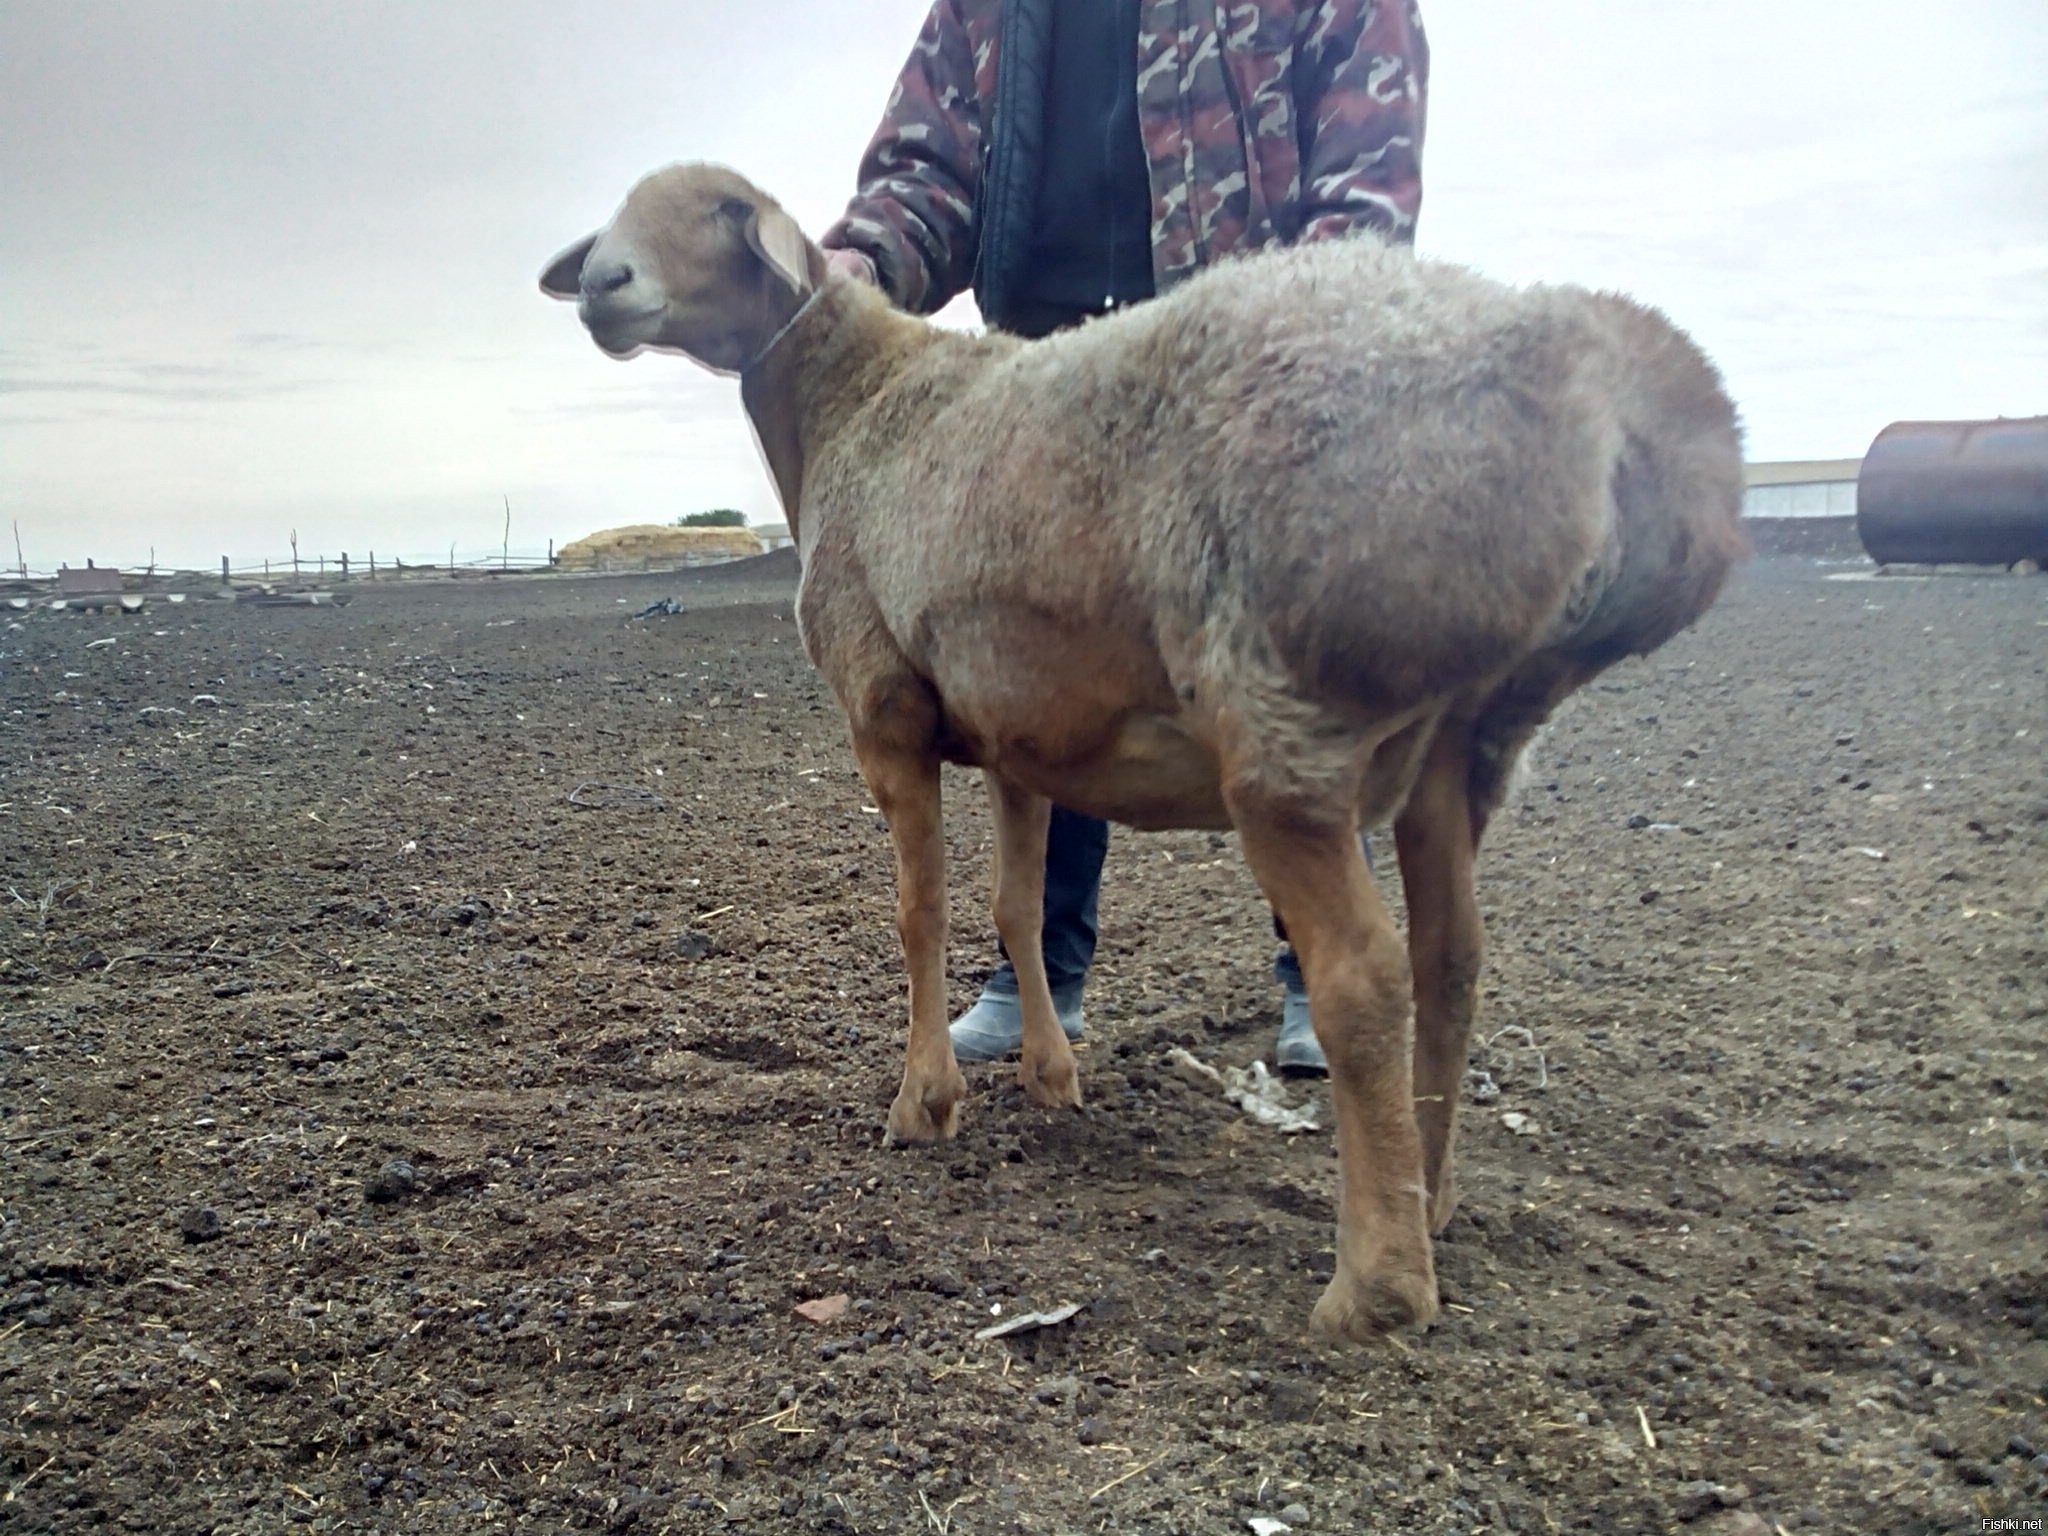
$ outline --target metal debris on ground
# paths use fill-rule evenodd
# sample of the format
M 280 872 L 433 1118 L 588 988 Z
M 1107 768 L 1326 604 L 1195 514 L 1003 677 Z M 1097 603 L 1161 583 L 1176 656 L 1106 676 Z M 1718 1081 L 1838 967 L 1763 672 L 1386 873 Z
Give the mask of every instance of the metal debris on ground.
M 671 597 L 657 601 L 646 608 L 630 616 L 634 620 L 643 619 L 658 615 L 663 616 L 681 615 L 687 609 L 675 598 Z
M 1520 1048 L 1535 1057 L 1539 1075 L 1534 1091 L 1547 1091 L 1548 1083 L 1547 1056 L 1531 1030 L 1523 1026 L 1510 1025 L 1501 1029 L 1485 1040 L 1484 1045 L 1486 1049 L 1505 1053 L 1499 1042 L 1512 1036 L 1520 1040 Z
M 1046 1311 L 1022 1313 L 979 1330 L 973 1336 L 978 1341 L 987 1341 L 1020 1333 L 1058 1325 L 1071 1319 L 1081 1311 L 1081 1304 L 1071 1303 Z
M 651 811 L 665 808 L 668 802 L 661 795 L 638 786 L 591 781 L 580 784 L 565 797 L 570 804 L 587 809 L 632 811 Z
M 1253 1119 L 1288 1134 L 1319 1131 L 1321 1127 L 1310 1110 L 1293 1106 L 1288 1100 L 1282 1082 L 1270 1074 L 1263 1061 L 1254 1061 L 1249 1069 L 1229 1067 L 1220 1070 L 1205 1063 L 1180 1046 L 1168 1050 L 1166 1060 L 1194 1085 L 1213 1087 Z

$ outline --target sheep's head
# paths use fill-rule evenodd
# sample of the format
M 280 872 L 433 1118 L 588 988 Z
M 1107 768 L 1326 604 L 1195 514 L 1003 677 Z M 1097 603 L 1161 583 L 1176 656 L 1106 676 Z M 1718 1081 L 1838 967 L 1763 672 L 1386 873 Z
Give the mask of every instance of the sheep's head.
M 544 293 L 577 302 L 579 316 L 602 351 L 626 358 L 644 347 L 678 351 L 718 371 L 737 372 L 756 360 L 825 277 L 825 259 L 788 214 L 745 179 L 721 167 L 693 163 L 665 168 L 639 182 L 608 226 L 570 247 L 552 261 L 540 280 Z

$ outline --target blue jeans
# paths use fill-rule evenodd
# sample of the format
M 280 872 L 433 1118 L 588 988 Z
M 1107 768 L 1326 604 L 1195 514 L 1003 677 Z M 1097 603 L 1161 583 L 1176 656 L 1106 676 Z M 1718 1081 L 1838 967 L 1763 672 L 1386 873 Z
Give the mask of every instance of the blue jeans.
M 1081 984 L 1087 975 L 1097 945 L 1097 917 L 1101 873 L 1109 842 L 1109 823 L 1055 806 L 1052 810 L 1047 840 L 1042 945 L 1049 984 L 1054 993 Z M 990 983 L 999 990 L 1015 991 L 1015 973 L 999 939 L 1004 961 Z
M 1044 892 L 1042 945 L 1049 984 L 1055 993 L 1086 981 L 1098 939 L 1098 910 L 1101 875 L 1109 841 L 1109 823 L 1054 806 L 1048 833 Z M 1274 964 L 1274 976 L 1290 991 L 1303 990 L 1299 962 L 1276 915 L 1275 928 L 1283 947 Z M 1015 973 L 999 940 L 1003 962 L 989 982 L 997 991 L 1016 991 Z M 1361 839 L 1369 869 L 1374 864 L 1368 836 Z

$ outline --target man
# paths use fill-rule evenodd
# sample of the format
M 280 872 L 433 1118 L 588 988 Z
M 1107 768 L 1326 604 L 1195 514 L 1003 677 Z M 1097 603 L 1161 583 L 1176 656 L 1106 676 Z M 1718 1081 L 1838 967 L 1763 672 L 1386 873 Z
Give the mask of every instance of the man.
M 1036 338 L 1154 295 L 1217 259 L 1266 245 L 1333 238 L 1363 230 L 1410 242 L 1419 208 L 1428 51 L 1413 0 L 936 0 L 861 165 L 858 194 L 823 241 L 833 268 L 878 283 L 902 308 L 929 314 L 970 285 L 990 325 Z M 1082 993 L 1097 938 L 1097 897 L 1109 833 L 1106 823 L 1055 808 L 1048 840 L 1043 944 L 1056 1010 L 1070 1039 L 1082 1036 Z M 1019 1050 L 1022 1024 L 1015 975 L 1006 956 L 972 1009 L 951 1025 L 961 1061 L 994 1061 Z M 1325 1071 L 1294 954 L 1284 949 L 1274 968 L 1287 993 L 1275 1063 L 1288 1072 Z

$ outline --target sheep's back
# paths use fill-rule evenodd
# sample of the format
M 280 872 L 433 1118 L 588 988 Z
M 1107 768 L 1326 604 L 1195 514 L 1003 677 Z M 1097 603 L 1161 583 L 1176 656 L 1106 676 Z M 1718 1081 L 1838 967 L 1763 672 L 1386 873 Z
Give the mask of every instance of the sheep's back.
M 1227 262 L 1156 301 L 1031 345 L 979 353 L 937 347 L 899 379 L 834 454 L 848 470 L 822 477 L 891 633 L 914 658 L 922 631 L 990 601 L 1020 602 L 1176 657 L 1234 655 L 1270 660 L 1302 693 L 1379 708 L 1411 702 L 1491 675 L 1533 645 L 1608 532 L 1608 481 L 1619 440 L 1602 332 L 1578 290 L 1519 292 L 1363 239 Z
M 1400 706 L 1492 676 L 1537 641 L 1606 536 L 1612 511 L 1607 486 L 1620 441 L 1606 339 L 1581 291 L 1515 291 L 1460 270 L 1358 239 L 1221 268 L 1160 305 L 1144 352 L 1153 377 L 1202 379 L 1174 396 L 1184 412 L 1171 434 L 1192 447 L 1184 478 L 1161 489 L 1184 533 L 1176 558 L 1154 574 L 1180 593 L 1191 623 L 1210 623 L 1242 593 L 1248 644 L 1265 644 L 1285 671 L 1313 694 L 1374 707 Z

